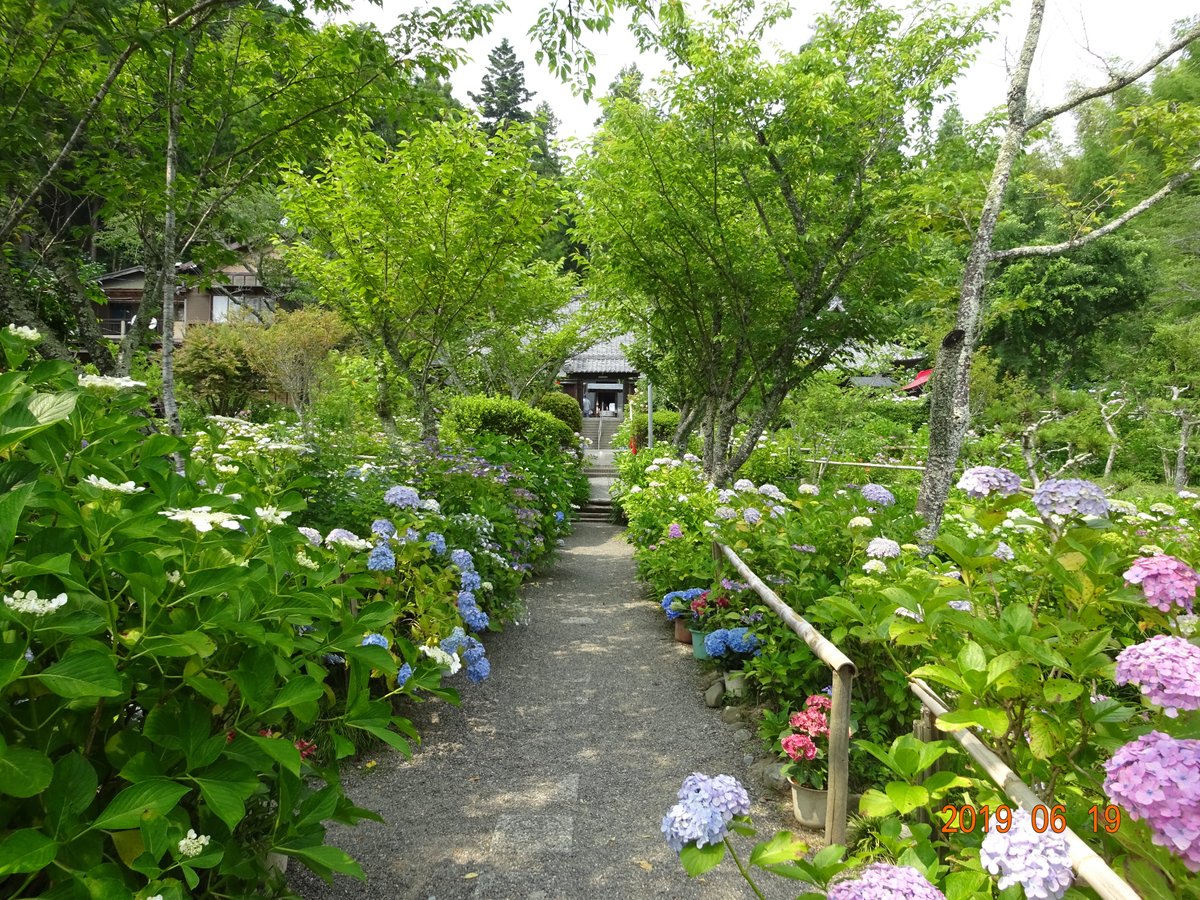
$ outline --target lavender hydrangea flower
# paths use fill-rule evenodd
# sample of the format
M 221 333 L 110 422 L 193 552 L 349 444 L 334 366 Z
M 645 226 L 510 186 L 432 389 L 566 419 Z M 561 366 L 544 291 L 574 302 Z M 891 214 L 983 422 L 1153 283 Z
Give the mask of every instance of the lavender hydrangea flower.
M 1180 856 L 1191 871 L 1200 873 L 1200 779 L 1194 774 L 1200 771 L 1200 740 L 1176 739 L 1157 731 L 1153 731 L 1120 748 L 1105 765 L 1106 777 L 1104 787 L 1109 797 L 1123 808 L 1135 819 L 1144 819 L 1150 827 L 1153 842 Z
M 1064 516 L 1073 515 L 1102 517 L 1107 515 L 1108 504 L 1102 489 L 1091 481 L 1080 479 L 1047 479 L 1036 490 L 1033 496 L 1033 504 L 1044 517 L 1053 514 Z
M 673 539 L 679 539 L 683 537 L 683 533 L 681 525 L 674 522 L 669 525 L 668 532 L 668 538 Z
M 785 493 L 773 484 L 768 483 L 761 485 L 758 489 L 758 493 L 769 498 L 781 503 L 786 502 L 787 498 Z
M 396 567 L 396 558 L 392 550 L 385 544 L 381 543 L 374 548 L 368 556 L 367 567 L 370 571 L 393 571 Z
M 402 485 L 396 485 L 386 491 L 383 498 L 385 503 L 400 509 L 421 507 L 420 495 L 414 487 Z
M 300 526 L 297 530 L 314 546 L 320 546 L 322 542 L 322 538 L 320 532 L 313 528 Z
M 1189 613 L 1193 611 L 1194 602 L 1200 581 L 1200 575 L 1187 564 L 1169 555 L 1155 554 L 1154 556 L 1137 559 L 1123 577 L 1128 584 L 1140 584 L 1148 604 L 1164 612 L 1170 612 L 1173 605 L 1181 607 Z
M 446 541 L 443 535 L 437 532 L 428 532 L 424 538 L 425 542 L 429 543 L 434 553 L 438 555 L 444 555 L 446 552 Z
M 762 515 L 761 511 L 753 507 L 748 507 L 743 512 L 743 518 L 746 523 L 750 525 L 756 525 L 760 523 L 762 519 Z
M 677 798 L 682 801 L 695 798 L 716 809 L 728 820 L 737 815 L 748 815 L 750 811 L 750 801 L 747 791 L 734 777 L 727 775 L 707 776 L 700 773 L 694 773 L 685 778 Z
M 868 483 L 860 488 L 860 492 L 865 499 L 877 506 L 888 507 L 894 505 L 895 498 L 891 491 L 884 486 L 872 483 Z
M 813 554 L 817 552 L 815 545 L 807 544 L 793 544 L 792 549 L 797 552 L 811 554 Z
M 911 867 L 877 863 L 860 871 L 854 879 L 837 882 L 829 887 L 827 895 L 828 900 L 945 900 L 945 895 L 935 887 L 917 870 Z
M 1000 541 L 996 549 L 992 554 L 994 558 L 1004 561 L 1012 561 L 1015 557 L 1015 553 L 1007 543 Z
M 727 504 L 733 501 L 737 497 L 737 492 L 731 489 L 723 488 L 718 491 L 717 498 L 719 503 Z
M 737 511 L 728 506 L 718 506 L 714 511 L 715 516 L 720 519 L 728 521 L 735 519 L 737 516 Z
M 729 823 L 735 815 L 748 815 L 750 806 L 748 794 L 736 779 L 729 775 L 707 776 L 697 772 L 684 779 L 678 795 L 679 801 L 663 819 L 662 830 L 671 849 L 680 852 L 686 844 L 693 843 L 698 847 L 713 845 L 722 841 L 727 833 Z
M 412 676 L 413 672 L 411 665 L 406 662 L 398 669 L 396 680 L 396 688 L 402 688 Z
M 956 486 L 965 491 L 969 497 L 980 499 L 995 493 L 1002 497 L 1009 497 L 1019 492 L 1021 487 L 1020 478 L 1016 473 L 1004 468 L 984 465 L 965 469 Z
M 1012 811 L 1011 825 L 1007 832 L 992 830 L 987 833 L 980 849 L 980 862 L 991 874 L 999 875 L 998 886 L 1002 890 L 1019 883 L 1024 889 L 1026 897 L 1059 900 L 1074 880 L 1066 837 L 1051 831 L 1040 833 L 1034 830 L 1030 813 L 1022 808 Z
M 733 488 L 735 491 L 744 492 L 754 491 L 756 489 L 754 483 L 748 479 L 742 479 L 735 481 Z
M 866 555 L 871 558 L 876 559 L 888 559 L 900 557 L 901 548 L 898 542 L 884 537 L 878 537 L 871 540 L 868 544 L 866 550 Z
M 1119 684 L 1137 684 L 1152 704 L 1163 707 L 1166 715 L 1172 718 L 1177 717 L 1177 710 L 1200 710 L 1200 648 L 1181 637 L 1158 635 L 1142 643 L 1125 648 L 1117 657 L 1115 681 Z
M 370 542 L 364 540 L 348 530 L 343 528 L 333 528 L 325 538 L 325 542 L 327 546 L 338 544 L 357 550 L 367 549 L 371 546 Z
M 396 535 L 397 531 L 396 527 L 390 520 L 381 518 L 373 521 L 371 528 L 372 533 L 385 537 L 392 537 Z

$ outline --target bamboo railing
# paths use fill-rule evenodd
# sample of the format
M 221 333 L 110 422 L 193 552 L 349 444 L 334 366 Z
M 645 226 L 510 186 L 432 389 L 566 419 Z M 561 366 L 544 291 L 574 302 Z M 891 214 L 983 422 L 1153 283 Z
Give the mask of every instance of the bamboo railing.
M 840 649 L 797 613 L 760 579 L 730 547 L 714 540 L 713 549 L 714 560 L 726 559 L 767 605 L 807 644 L 814 654 L 831 668 L 833 691 L 829 725 L 828 770 L 827 786 L 828 790 L 825 839 L 827 844 L 845 844 L 849 796 L 848 778 L 849 774 L 850 708 L 853 680 L 857 670 L 855 665 Z

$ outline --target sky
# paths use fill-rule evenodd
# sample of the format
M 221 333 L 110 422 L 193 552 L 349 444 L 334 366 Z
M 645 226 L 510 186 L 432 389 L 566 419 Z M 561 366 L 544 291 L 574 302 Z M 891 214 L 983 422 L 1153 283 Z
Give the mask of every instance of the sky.
M 1042 36 L 1031 79 L 1031 93 L 1035 102 L 1047 103 L 1064 98 L 1071 83 L 1094 84 L 1107 80 L 1101 60 L 1117 57 L 1130 63 L 1141 62 L 1169 37 L 1172 23 L 1197 12 L 1196 0 L 1048 0 Z M 469 92 L 478 92 L 487 64 L 488 52 L 507 37 L 525 66 L 526 85 L 535 95 L 528 108 L 546 100 L 561 122 L 558 139 L 587 138 L 600 114 L 597 103 L 587 104 L 534 60 L 534 45 L 527 36 L 542 0 L 510 0 L 511 11 L 496 18 L 491 33 L 465 45 L 471 60 L 455 71 L 451 79 L 455 97 L 470 106 Z M 1015 0 L 1001 20 L 996 39 L 983 47 L 978 58 L 957 85 L 958 104 L 968 121 L 976 121 L 1004 102 L 1008 69 L 1019 51 L 1027 19 L 1029 0 Z M 666 66 L 661 59 L 639 53 L 633 38 L 622 25 L 607 34 L 587 36 L 595 57 L 597 93 L 601 95 L 623 65 L 635 60 L 649 79 Z M 774 43 L 785 48 L 801 46 L 810 34 L 815 17 L 832 5 L 831 0 L 793 0 L 794 16 L 771 32 Z M 346 19 L 371 22 L 386 31 L 395 25 L 397 12 L 431 4 L 414 0 L 382 0 L 382 8 L 364 0 L 351 0 L 353 11 Z M 970 0 L 959 0 L 963 7 L 976 5 Z

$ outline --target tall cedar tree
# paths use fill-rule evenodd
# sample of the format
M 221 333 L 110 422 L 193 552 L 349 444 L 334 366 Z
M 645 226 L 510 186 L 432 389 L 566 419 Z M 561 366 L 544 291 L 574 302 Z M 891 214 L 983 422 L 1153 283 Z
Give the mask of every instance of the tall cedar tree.
M 509 41 L 505 38 L 488 56 L 489 67 L 482 80 L 482 89 L 480 93 L 469 93 L 470 98 L 478 105 L 485 129 L 489 135 L 494 135 L 503 123 L 529 123 L 533 116 L 523 107 L 535 95 L 525 86 L 524 63 L 518 60 Z

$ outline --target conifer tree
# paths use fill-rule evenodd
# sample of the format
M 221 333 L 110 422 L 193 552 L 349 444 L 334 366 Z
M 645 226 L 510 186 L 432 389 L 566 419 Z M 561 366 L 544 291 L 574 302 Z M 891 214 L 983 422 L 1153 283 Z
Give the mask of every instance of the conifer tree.
M 533 117 L 523 106 L 535 95 L 525 87 L 524 63 L 518 60 L 509 41 L 505 38 L 488 56 L 488 68 L 482 80 L 482 87 L 480 93 L 469 93 L 471 100 L 477 104 L 485 130 L 493 136 L 503 123 L 529 123 Z

